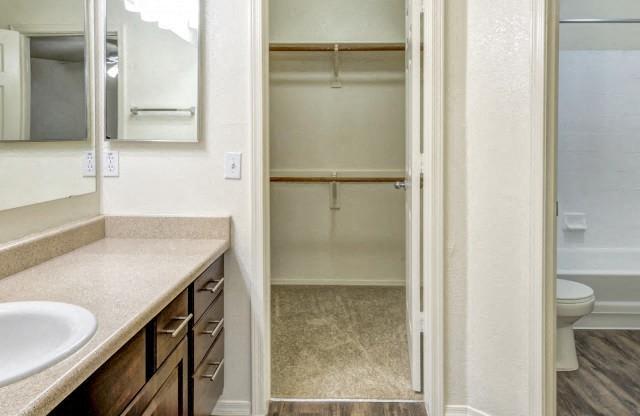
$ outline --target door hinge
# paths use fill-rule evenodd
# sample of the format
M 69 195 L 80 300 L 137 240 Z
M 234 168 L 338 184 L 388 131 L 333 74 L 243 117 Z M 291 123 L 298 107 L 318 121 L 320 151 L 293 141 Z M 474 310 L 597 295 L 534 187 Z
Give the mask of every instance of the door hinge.
M 424 159 L 424 153 L 420 153 L 419 164 L 419 168 L 420 174 L 424 174 L 424 164 L 425 166 Z
M 419 320 L 419 332 L 424 333 L 425 331 L 425 324 L 424 313 L 423 311 L 420 315 Z

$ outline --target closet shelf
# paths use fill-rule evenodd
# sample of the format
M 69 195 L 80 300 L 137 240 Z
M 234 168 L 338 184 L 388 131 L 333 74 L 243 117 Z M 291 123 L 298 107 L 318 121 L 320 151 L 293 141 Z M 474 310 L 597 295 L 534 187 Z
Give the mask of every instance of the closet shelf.
M 270 51 L 279 52 L 302 52 L 307 51 L 336 52 L 376 51 L 405 51 L 405 43 L 372 43 L 374 42 L 357 43 L 349 42 L 343 43 L 337 42 L 339 43 L 270 43 Z
M 275 176 L 270 178 L 271 182 L 290 183 L 390 183 L 401 182 L 406 179 L 403 177 L 328 177 L 311 177 Z

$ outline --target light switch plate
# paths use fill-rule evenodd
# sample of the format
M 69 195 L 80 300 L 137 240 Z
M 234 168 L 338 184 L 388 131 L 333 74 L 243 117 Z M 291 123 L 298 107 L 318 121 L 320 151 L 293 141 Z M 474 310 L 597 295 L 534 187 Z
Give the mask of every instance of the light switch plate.
M 96 177 L 96 168 L 95 151 L 88 151 L 84 154 L 83 161 L 83 177 Z
M 241 175 L 242 155 L 240 152 L 226 152 L 224 162 L 224 179 L 241 179 Z
M 105 151 L 103 159 L 103 177 L 119 177 L 119 153 L 116 151 Z

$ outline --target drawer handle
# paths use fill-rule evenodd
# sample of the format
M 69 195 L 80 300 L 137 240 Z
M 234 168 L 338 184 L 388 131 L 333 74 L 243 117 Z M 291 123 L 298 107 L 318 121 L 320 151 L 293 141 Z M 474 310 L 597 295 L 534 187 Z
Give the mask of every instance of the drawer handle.
M 185 327 L 190 320 L 192 319 L 193 315 L 194 314 L 190 314 L 187 316 L 183 316 L 172 318 L 172 320 L 182 320 L 182 321 L 178 327 L 172 330 L 173 329 L 166 329 L 158 330 L 159 333 L 166 334 L 170 334 L 171 338 L 176 338 L 179 334 Z
M 216 293 L 223 284 L 224 282 L 224 278 L 223 276 L 220 280 L 216 281 L 212 280 L 206 283 L 202 288 L 198 289 L 198 291 L 207 291 L 212 293 Z M 215 282 L 215 286 L 213 288 L 209 287 L 209 283 L 210 284 Z
M 215 381 L 215 379 L 224 364 L 224 359 L 223 359 L 219 362 L 215 362 L 208 365 L 211 365 L 216 366 L 216 370 L 211 374 L 206 374 L 202 375 L 202 377 L 207 379 L 210 381 Z
M 219 321 L 208 321 L 209 324 L 217 324 L 215 328 L 213 330 L 209 331 L 203 331 L 202 334 L 210 335 L 213 339 L 214 338 L 218 335 L 222 328 L 224 324 L 224 318 L 220 318 L 222 319 Z

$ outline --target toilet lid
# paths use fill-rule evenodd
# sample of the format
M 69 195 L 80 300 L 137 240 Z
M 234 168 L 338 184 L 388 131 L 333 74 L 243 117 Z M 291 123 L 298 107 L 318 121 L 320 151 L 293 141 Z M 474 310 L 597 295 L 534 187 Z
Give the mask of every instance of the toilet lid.
M 576 303 L 593 297 L 594 293 L 592 288 L 586 285 L 577 282 L 561 279 L 557 279 L 557 300 L 563 302 L 572 303 Z

